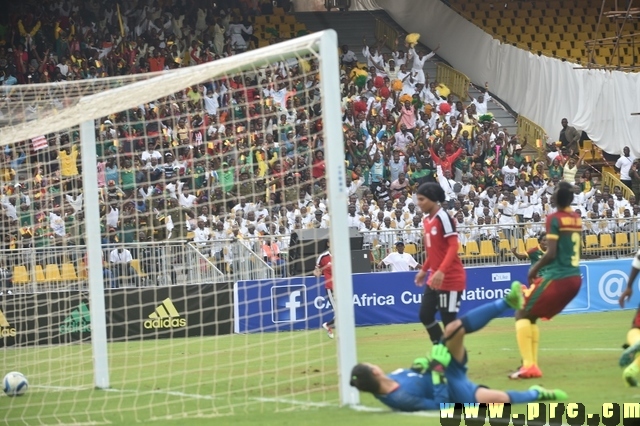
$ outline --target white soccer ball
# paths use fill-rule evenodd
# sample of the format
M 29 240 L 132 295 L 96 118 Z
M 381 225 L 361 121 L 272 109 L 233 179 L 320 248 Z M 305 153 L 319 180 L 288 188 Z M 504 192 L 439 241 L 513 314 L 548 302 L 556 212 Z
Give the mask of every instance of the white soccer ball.
M 4 378 L 2 383 L 4 392 L 9 396 L 20 396 L 26 393 L 28 389 L 28 382 L 26 377 L 22 373 L 18 372 L 9 372 Z

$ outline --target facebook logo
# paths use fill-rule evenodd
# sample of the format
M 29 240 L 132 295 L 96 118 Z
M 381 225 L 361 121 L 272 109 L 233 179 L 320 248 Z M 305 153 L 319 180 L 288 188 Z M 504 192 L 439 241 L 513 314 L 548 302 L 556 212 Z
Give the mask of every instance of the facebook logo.
M 272 316 L 273 323 L 282 323 L 304 321 L 307 317 L 306 285 L 293 285 L 291 286 L 274 286 L 271 288 Z

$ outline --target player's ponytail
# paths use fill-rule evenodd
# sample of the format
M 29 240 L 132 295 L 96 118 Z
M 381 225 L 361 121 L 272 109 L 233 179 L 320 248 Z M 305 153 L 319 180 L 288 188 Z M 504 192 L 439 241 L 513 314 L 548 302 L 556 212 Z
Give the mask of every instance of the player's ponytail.
M 420 185 L 416 193 L 425 197 L 435 202 L 443 203 L 447 199 L 444 191 L 440 185 L 432 182 L 427 182 L 429 183 L 424 183 Z

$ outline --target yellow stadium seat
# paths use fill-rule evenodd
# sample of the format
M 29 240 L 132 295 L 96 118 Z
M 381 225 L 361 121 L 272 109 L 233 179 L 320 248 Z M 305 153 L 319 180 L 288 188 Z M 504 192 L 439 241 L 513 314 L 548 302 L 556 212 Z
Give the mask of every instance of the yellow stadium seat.
M 615 236 L 615 246 L 619 248 L 628 247 L 629 245 L 629 235 L 626 233 L 616 233 Z
M 258 43 L 258 47 L 260 48 L 265 47 L 270 45 L 270 44 L 268 40 L 260 39 Z
M 259 25 L 264 25 L 266 26 L 268 24 L 267 17 L 263 15 L 259 16 L 256 16 L 254 22 L 254 24 Z
M 465 254 L 465 250 L 463 245 L 459 241 L 458 246 L 458 252 L 457 252 L 459 256 L 464 256 Z
M 294 15 L 286 15 L 283 17 L 283 21 L 286 25 L 287 24 L 295 25 L 296 21 L 296 19 Z
M 188 240 L 193 240 L 195 236 L 195 233 L 193 231 L 189 231 L 188 233 L 187 231 L 186 238 Z
M 527 27 L 528 25 L 525 18 L 515 18 L 514 25 L 517 26 Z
M 599 245 L 599 243 L 597 235 L 591 234 L 590 235 L 586 235 L 585 240 L 585 246 L 588 250 Z
M 409 243 L 405 245 L 405 253 L 407 253 L 411 255 L 413 255 L 417 254 L 418 250 L 417 249 L 417 245 L 412 243 Z
M 561 26 L 568 25 L 569 23 L 569 18 L 566 16 L 557 16 L 555 19 L 556 24 Z
M 294 30 L 297 32 L 302 31 L 306 31 L 307 29 L 306 25 L 303 23 L 295 23 L 294 26 Z
M 36 282 L 38 283 L 42 283 L 46 281 L 44 271 L 41 265 L 37 265 L 35 266 L 35 270 Z
M 570 24 L 566 25 L 566 32 L 571 33 L 579 33 L 580 31 L 578 25 L 574 24 Z
M 511 246 L 508 239 L 503 239 L 501 238 L 499 242 L 499 244 L 498 248 L 500 251 L 504 250 L 511 251 Z
M 485 257 L 495 257 L 496 255 L 495 250 L 493 244 L 493 242 L 488 240 L 484 240 L 480 242 L 480 256 Z
M 600 247 L 603 249 L 613 246 L 613 239 L 611 235 L 612 234 L 605 233 L 600 235 Z
M 56 282 L 61 281 L 61 275 L 58 266 L 55 264 L 47 264 L 45 268 L 45 281 L 48 282 Z
M 541 18 L 543 17 L 543 13 L 542 9 L 539 9 L 535 8 L 530 11 L 530 18 Z
M 525 253 L 526 251 L 525 245 L 523 240 L 521 239 L 517 239 L 517 249 L 518 253 Z
M 465 251 L 467 256 L 476 256 L 480 254 L 480 250 L 476 241 L 470 241 L 466 243 Z
M 554 32 L 548 35 L 548 40 L 554 42 L 560 42 L 561 40 L 561 38 L 559 33 Z M 549 24 L 544 24 L 547 25 L 551 25 Z
M 560 41 L 558 44 L 558 48 L 560 49 L 569 50 L 573 48 L 573 43 L 569 41 Z
M 16 284 L 26 284 L 30 282 L 30 278 L 27 270 L 25 266 L 23 265 L 18 265 L 14 267 L 13 274 L 13 283 Z
M 543 44 L 540 42 L 532 42 L 530 45 L 530 50 L 536 52 L 540 51 L 545 50 Z
M 284 19 L 284 15 L 274 15 L 270 16 L 269 20 L 272 25 L 278 25 L 283 23 Z
M 143 273 L 140 263 L 140 260 L 138 259 L 133 259 L 130 264 L 131 266 L 136 272 L 140 277 L 144 277 L 147 275 Z
M 535 249 L 539 247 L 539 242 L 537 238 L 528 238 L 526 241 L 525 248 L 527 252 L 531 250 Z
M 284 8 L 276 7 L 273 10 L 274 15 L 285 15 L 285 10 Z
M 78 278 L 74 267 L 73 264 L 69 263 L 63 263 L 61 269 L 61 280 L 64 281 L 76 281 Z

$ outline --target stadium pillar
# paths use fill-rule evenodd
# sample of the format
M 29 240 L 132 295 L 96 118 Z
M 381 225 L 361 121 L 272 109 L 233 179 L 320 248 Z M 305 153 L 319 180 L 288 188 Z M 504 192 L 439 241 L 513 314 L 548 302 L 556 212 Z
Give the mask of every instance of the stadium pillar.
M 340 72 L 338 60 L 338 46 L 337 33 L 333 30 L 326 30 L 320 40 L 320 62 L 323 124 L 326 134 L 324 143 L 328 192 L 328 201 L 331 219 L 330 236 L 334 287 L 336 296 L 336 321 L 340 400 L 342 405 L 357 405 L 359 401 L 358 391 L 350 385 L 351 368 L 357 363 L 354 308 L 352 302 L 353 296 L 350 248 L 347 213 L 347 194 L 344 157 L 344 145 L 341 122 L 340 85 Z
M 95 127 L 94 120 L 88 120 L 80 124 L 83 187 L 86 230 L 86 244 L 90 310 L 91 322 L 91 335 L 94 370 L 94 386 L 99 389 L 109 389 L 109 378 L 107 344 L 105 301 L 103 275 L 103 266 L 100 225 L 98 181 L 96 161 L 97 161 Z

